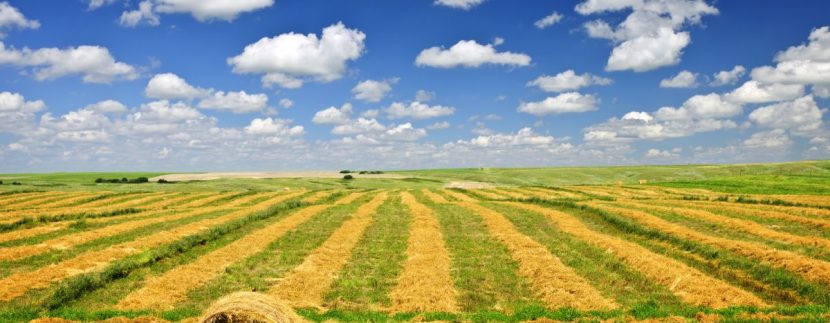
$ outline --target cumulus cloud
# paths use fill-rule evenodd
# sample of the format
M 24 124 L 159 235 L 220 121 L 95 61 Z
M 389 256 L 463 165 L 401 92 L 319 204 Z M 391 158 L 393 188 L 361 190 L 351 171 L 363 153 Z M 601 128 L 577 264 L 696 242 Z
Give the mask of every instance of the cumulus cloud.
M 616 45 L 608 60 L 606 69 L 610 71 L 632 70 L 639 72 L 647 71 L 679 63 L 683 50 L 690 42 L 689 33 L 680 30 L 686 26 L 698 24 L 704 15 L 718 14 L 718 10 L 701 0 L 588 0 L 576 6 L 575 10 L 582 15 L 589 15 L 626 10 L 632 11 L 615 29 L 604 20 L 596 20 L 585 23 L 584 27 L 590 37 L 612 40 Z
M 119 0 L 89 0 L 88 3 L 88 10 L 95 10 L 101 7 L 109 5 L 114 3 Z
M 792 141 L 785 131 L 780 129 L 774 130 L 755 133 L 749 138 L 744 141 L 744 146 L 751 149 L 758 149 L 769 150 L 771 149 L 780 152 L 781 149 L 789 148 L 793 143 Z
M 292 137 L 301 136 L 304 132 L 304 128 L 299 125 L 292 126 L 292 121 L 284 119 L 265 118 L 263 119 L 257 118 L 252 120 L 250 124 L 244 129 L 246 133 L 257 135 L 280 136 L 285 136 Z
M 228 111 L 238 114 L 248 113 L 262 111 L 268 107 L 268 96 L 265 94 L 248 94 L 244 91 L 234 92 L 228 92 L 218 91 L 200 101 L 198 105 L 199 108 L 206 109 Z
M 536 86 L 540 89 L 547 92 L 561 92 L 578 90 L 578 89 L 592 85 L 608 85 L 614 83 L 611 79 L 601 77 L 587 73 L 577 74 L 572 70 L 567 70 L 554 76 L 543 75 L 534 80 L 527 83 L 526 86 Z
M 367 80 L 360 82 L 350 91 L 355 94 L 353 98 L 367 102 L 378 102 L 386 96 L 392 89 L 392 85 L 398 82 L 400 78 L 392 78 L 378 81 L 374 80 Z
M 555 11 L 549 15 L 542 18 L 538 20 L 534 23 L 535 26 L 540 29 L 544 29 L 557 23 L 561 21 L 563 17 L 562 15 Z
M 528 146 L 545 146 L 550 145 L 556 142 L 556 138 L 552 136 L 542 135 L 536 134 L 530 127 L 526 127 L 519 130 L 515 133 L 501 133 L 489 135 L 484 135 L 478 136 L 469 140 L 460 140 L 455 143 L 455 145 L 484 147 L 505 147 Z
M 0 2 L 0 29 L 5 28 L 14 27 L 22 29 L 37 29 L 40 27 L 40 23 L 36 20 L 27 19 L 19 10 L 8 3 L 4 1 L 5 2 Z
M 428 102 L 434 99 L 436 95 L 436 93 L 432 91 L 421 90 L 417 90 L 415 97 L 415 100 L 421 102 Z
M 140 2 L 137 9 L 124 11 L 119 19 L 122 26 L 134 27 L 143 22 L 152 26 L 158 26 L 160 21 L 159 13 L 170 14 L 178 13 L 189 14 L 201 22 L 216 20 L 233 21 L 241 14 L 255 11 L 273 6 L 274 0 L 201 0 L 197 1 L 191 0 L 145 0 Z M 89 6 L 91 10 L 112 2 L 112 0 L 91 0 Z
M 804 95 L 804 86 L 799 84 L 780 84 L 776 83 L 770 84 L 764 84 L 757 81 L 746 81 L 743 85 L 725 95 L 726 99 L 733 102 L 742 103 L 758 103 L 775 102 L 793 99 Z
M 280 98 L 279 105 L 282 107 L 287 109 L 293 107 L 294 103 L 295 102 L 287 98 L 282 98 L 281 100 Z
M 440 117 L 447 116 L 454 114 L 456 108 L 437 105 L 433 106 L 423 103 L 417 101 L 413 101 L 408 104 L 397 102 L 393 103 L 388 107 L 384 109 L 384 111 L 389 119 L 393 119 L 410 118 L 418 120 Z
M 8 48 L 0 41 L 0 64 L 13 65 L 24 69 L 29 68 L 26 73 L 31 73 L 37 81 L 53 80 L 70 75 L 82 75 L 83 82 L 90 83 L 109 83 L 115 80 L 132 80 L 138 77 L 138 72 L 134 67 L 122 62 L 117 62 L 111 55 L 107 48 L 98 46 L 86 46 L 70 47 L 62 49 L 58 48 L 43 48 L 34 50 L 27 48 L 20 50 L 13 48 Z
M 189 99 L 187 100 L 208 96 L 212 90 L 195 87 L 187 83 L 187 81 L 175 74 L 171 73 L 162 73 L 153 76 L 145 88 L 145 95 L 150 98 L 167 100 L 172 99 Z
M 775 58 L 776 66 L 763 66 L 753 69 L 750 75 L 752 80 L 764 85 L 782 84 L 787 85 L 799 85 L 803 86 L 812 85 L 814 90 L 819 89 L 817 95 L 823 95 L 823 89 L 830 85 L 830 27 L 825 26 L 812 30 L 808 38 L 808 43 L 791 47 L 777 54 Z
M 693 88 L 698 86 L 698 73 L 693 73 L 687 70 L 683 70 L 673 77 L 671 78 L 661 80 L 660 87 L 665 88 Z
M 123 11 L 119 19 L 119 25 L 127 27 L 135 27 L 143 23 L 152 26 L 158 26 L 160 23 L 160 18 L 154 10 L 153 2 L 148 0 L 140 2 L 138 8 L 134 10 Z
M 435 0 L 434 5 L 447 7 L 465 10 L 471 9 L 483 3 L 485 0 Z
M 421 67 L 426 66 L 440 68 L 455 68 L 461 66 L 469 68 L 475 68 L 485 64 L 515 66 L 526 66 L 530 64 L 531 60 L 530 56 L 521 53 L 505 52 L 497 52 L 493 44 L 479 44 L 474 40 L 462 40 L 457 43 L 448 49 L 441 47 L 433 47 L 423 50 L 416 58 L 415 65 Z
M 128 110 L 126 106 L 119 101 L 111 100 L 106 100 L 85 106 L 84 110 L 94 111 L 98 113 L 107 114 L 119 114 L 126 113 Z
M 594 95 L 588 94 L 583 94 L 576 92 L 567 92 L 559 94 L 555 97 L 547 97 L 545 100 L 537 102 L 527 102 L 523 103 L 518 107 L 517 111 L 539 116 L 543 116 L 552 114 L 573 113 L 579 113 L 597 110 L 597 106 L 600 102 Z
M 808 95 L 794 100 L 766 106 L 758 108 L 749 114 L 749 120 L 762 127 L 767 128 L 784 130 L 788 130 L 794 134 L 804 136 L 817 135 L 822 129 L 823 122 L 822 118 L 826 110 L 818 107 L 813 97 Z
M 440 121 L 442 122 L 437 122 L 427 126 L 427 129 L 434 130 L 438 130 L 447 129 L 452 125 L 448 122 L 446 121 Z
M 735 84 L 745 73 L 746 69 L 740 65 L 736 65 L 733 69 L 726 71 L 720 71 L 714 74 L 713 81 L 709 84 L 712 86 L 719 86 Z
M 367 35 L 356 29 L 349 29 L 339 22 L 323 29 L 322 36 L 318 38 L 316 34 L 303 35 L 292 32 L 269 38 L 265 37 L 254 43 L 246 46 L 242 54 L 227 59 L 228 64 L 232 66 L 234 73 L 247 74 L 265 74 L 262 80 L 264 85 L 276 84 L 286 88 L 298 88 L 306 81 L 311 80 L 321 82 L 328 82 L 341 78 L 346 71 L 348 61 L 355 60 L 361 56 L 364 51 L 364 41 Z
M 44 109 L 46 106 L 44 102 L 40 100 L 28 101 L 22 94 L 4 91 L 0 93 L 0 133 L 13 133 L 24 132 L 30 129 L 33 125 L 36 113 Z
M 668 107 L 663 107 L 653 113 L 641 111 L 632 111 L 619 118 L 614 117 L 605 122 L 584 128 L 584 140 L 595 145 L 610 145 L 630 142 L 636 140 L 663 140 L 661 139 L 687 137 L 697 133 L 736 128 L 737 124 L 733 121 L 728 119 L 741 113 L 742 109 L 740 105 L 726 101 L 721 95 L 714 93 L 706 95 L 696 95 L 686 100 L 680 108 Z
M 674 158 L 679 157 L 679 153 L 683 150 L 679 148 L 672 149 L 671 151 L 667 150 L 661 150 L 653 148 L 647 151 L 645 155 L 646 158 Z
M 333 124 L 337 125 L 346 124 L 351 121 L 351 115 L 353 111 L 352 105 L 348 103 L 342 105 L 339 109 L 333 106 L 323 110 L 316 112 L 312 120 L 313 123 L 320 124 Z

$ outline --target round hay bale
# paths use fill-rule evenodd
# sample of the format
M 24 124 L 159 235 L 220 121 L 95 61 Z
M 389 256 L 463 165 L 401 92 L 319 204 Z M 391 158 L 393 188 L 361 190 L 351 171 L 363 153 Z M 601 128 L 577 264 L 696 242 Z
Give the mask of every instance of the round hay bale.
M 208 308 L 199 322 L 206 323 L 284 323 L 305 322 L 307 321 L 295 313 L 291 307 L 281 302 L 275 298 L 264 294 L 252 292 L 238 292 L 224 296 L 219 299 Z

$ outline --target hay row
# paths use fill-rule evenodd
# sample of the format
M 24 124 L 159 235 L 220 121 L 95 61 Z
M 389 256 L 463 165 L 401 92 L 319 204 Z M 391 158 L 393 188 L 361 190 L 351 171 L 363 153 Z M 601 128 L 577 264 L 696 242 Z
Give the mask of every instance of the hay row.
M 341 205 L 350 204 L 356 200 L 362 197 L 367 194 L 364 192 L 354 192 L 352 193 L 351 193 L 345 197 L 341 198 L 335 202 L 333 203 L 336 205 Z
M 29 195 L 21 197 L 14 199 L 4 201 L 0 204 L 0 208 L 6 210 L 10 210 L 24 208 L 57 198 L 64 196 L 69 194 L 67 192 L 59 191 L 50 191 L 34 195 Z
M 205 208 L 203 209 L 189 210 L 185 212 L 173 213 L 168 210 L 163 210 L 141 214 L 144 216 L 155 216 L 151 218 L 146 218 L 136 221 L 129 221 L 99 228 L 62 236 L 51 239 L 32 245 L 24 245 L 0 248 L 0 260 L 15 260 L 37 255 L 48 252 L 52 250 L 65 250 L 95 240 L 110 237 L 143 227 L 164 222 L 174 221 L 201 215 L 216 211 L 219 209 Z
M 28 202 L 24 204 L 19 204 L 14 206 L 10 209 L 18 209 L 16 210 L 25 209 L 35 209 L 40 208 L 44 205 L 49 204 L 67 199 L 73 197 L 78 196 L 77 192 L 63 192 L 63 194 L 55 195 L 51 196 L 47 198 L 39 198 Z
M 473 198 L 466 194 L 459 192 L 455 190 L 446 189 L 441 192 L 443 192 L 450 197 L 456 201 L 469 202 L 476 202 L 477 200 Z
M 712 224 L 723 225 L 730 228 L 760 237 L 776 240 L 787 243 L 798 244 L 808 246 L 819 246 L 824 248 L 830 250 L 830 240 L 817 237 L 804 236 L 800 236 L 770 229 L 763 225 L 752 221 L 734 218 L 709 212 L 704 210 L 690 209 L 687 207 L 665 206 L 659 206 L 652 204 L 645 204 L 628 201 L 616 201 L 617 205 L 636 207 L 675 213 L 684 217 L 697 220 L 701 220 Z
M 114 208 L 140 208 L 145 205 L 156 202 L 165 200 L 168 198 L 174 198 L 183 194 L 178 192 L 164 192 L 164 194 L 156 194 L 150 195 L 135 199 L 131 199 L 120 203 L 107 205 L 107 207 Z
M 493 190 L 489 189 L 471 189 L 470 192 L 487 199 L 496 200 L 503 200 L 509 198 L 503 195 L 504 194 L 497 193 Z
M 598 190 L 593 186 L 568 186 L 567 189 L 578 192 L 582 194 L 591 195 L 597 196 L 605 198 L 616 198 L 616 196 L 603 191 Z
M 272 204 L 262 204 L 262 206 L 247 208 L 213 218 L 193 222 L 164 230 L 126 242 L 111 246 L 105 249 L 86 252 L 74 258 L 40 268 L 30 272 L 15 273 L 0 280 L 0 286 L 4 287 L 0 292 L 0 301 L 8 301 L 16 298 L 24 294 L 29 290 L 47 287 L 50 283 L 83 273 L 101 269 L 113 261 L 127 257 L 164 244 L 173 242 L 182 238 L 234 220 L 239 219 L 254 213 L 266 210 Z
M 450 273 L 451 267 L 451 259 L 446 248 L 440 228 L 440 224 L 430 209 L 417 201 L 413 195 L 404 191 L 401 195 L 403 204 L 408 207 L 412 215 L 412 219 L 406 252 L 407 258 L 404 263 L 403 270 L 397 281 L 396 287 L 391 291 L 390 296 L 393 311 L 407 312 L 416 311 L 441 312 L 454 312 L 458 310 L 456 298 L 458 293 L 455 289 Z
M 117 303 L 116 308 L 127 310 L 152 309 L 164 310 L 173 308 L 175 304 L 186 299 L 189 291 L 201 286 L 223 273 L 226 268 L 235 263 L 264 250 L 272 243 L 294 228 L 305 222 L 315 215 L 333 206 L 334 205 L 315 205 L 302 209 L 275 223 L 250 233 L 240 239 L 200 257 L 193 262 L 186 265 L 176 267 L 157 277 L 149 279 L 143 287 L 131 293 Z
M 0 206 L 11 204 L 23 200 L 40 196 L 50 192 L 37 191 L 39 192 L 29 192 L 13 194 L 2 196 L 0 196 Z
M 347 220 L 320 246 L 306 257 L 304 261 L 279 282 L 270 288 L 269 294 L 274 295 L 298 307 L 319 307 L 322 303 L 324 294 L 328 291 L 336 275 L 350 258 L 353 249 L 363 236 L 366 229 L 372 222 L 372 216 L 380 206 L 387 198 L 387 192 L 382 192 L 374 197 L 371 201 L 359 207 L 351 218 Z
M 9 232 L 0 233 L 0 243 L 4 242 L 17 240 L 31 237 L 60 230 L 64 229 L 68 227 L 70 223 L 68 222 L 57 222 L 46 225 L 25 229 L 21 229 Z
M 508 248 L 512 257 L 519 265 L 519 274 L 530 280 L 532 290 L 541 301 L 552 309 L 568 307 L 584 310 L 593 310 L 617 308 L 615 302 L 604 297 L 601 293 L 582 277 L 575 273 L 573 269 L 565 265 L 542 245 L 518 231 L 512 223 L 499 213 L 475 203 L 465 202 L 459 202 L 458 205 L 470 210 L 482 217 L 491 235 L 495 237 Z
M 69 197 L 51 202 L 46 203 L 38 205 L 36 209 L 41 210 L 49 210 L 55 208 L 61 208 L 73 205 L 97 196 L 104 195 L 108 193 L 93 193 L 85 192 L 81 193 L 77 192 L 73 192 L 73 194 Z
M 209 192 L 207 193 L 201 192 L 203 193 L 187 193 L 180 196 L 175 197 L 162 200 L 151 203 L 146 204 L 141 206 L 142 209 L 155 209 L 176 208 L 179 204 L 192 202 L 198 200 L 208 198 L 216 195 L 220 193 Z
M 725 249 L 744 256 L 755 259 L 772 266 L 781 268 L 797 274 L 809 280 L 826 284 L 830 283 L 830 263 L 800 255 L 793 252 L 775 249 L 758 243 L 739 241 L 707 235 L 681 225 L 670 222 L 645 212 L 595 203 L 586 203 L 587 205 L 633 219 L 641 224 L 679 237 Z
M 751 208 L 744 206 L 734 206 L 723 203 L 696 201 L 671 201 L 664 204 L 671 206 L 686 207 L 690 206 L 709 210 L 722 211 L 726 211 L 737 214 L 782 220 L 797 223 L 803 224 L 814 227 L 825 228 L 830 228 L 830 221 L 827 220 L 795 215 L 788 213 L 760 208 Z
M 559 198 L 580 199 L 584 199 L 585 197 L 576 193 L 569 192 L 542 188 L 536 187 L 523 187 L 518 190 L 527 192 L 529 194 L 535 193 L 538 196 L 542 198 Z
M 279 195 L 283 194 L 283 192 L 260 192 L 237 198 L 222 204 L 221 206 L 230 208 L 239 207 L 244 207 L 246 203 L 247 205 L 253 201 L 266 197 L 266 200 Z
M 439 204 L 443 204 L 448 203 L 447 199 L 429 189 L 425 188 L 421 190 L 421 191 L 424 196 L 428 198 L 431 202 Z
M 528 198 L 531 197 L 527 194 L 522 192 L 515 191 L 517 190 L 510 188 L 497 188 L 495 189 L 491 189 L 490 192 L 493 192 L 507 198 L 522 199 Z
M 302 200 L 302 202 L 307 203 L 312 203 L 310 204 L 316 203 L 321 200 L 333 194 L 333 191 L 327 190 L 321 190 L 323 191 L 318 191 L 307 197 Z
M 240 194 L 240 192 L 224 192 L 219 194 L 215 194 L 209 197 L 187 202 L 179 205 L 173 206 L 173 208 L 179 209 L 183 209 L 204 207 L 214 202 L 234 196 Z
M 531 211 L 545 216 L 556 225 L 559 229 L 601 249 L 605 250 L 654 281 L 658 284 L 666 287 L 685 302 L 698 306 L 706 306 L 716 308 L 722 308 L 732 306 L 765 306 L 764 302 L 756 296 L 751 293 L 730 285 L 723 281 L 709 276 L 674 259 L 653 252 L 635 243 L 591 230 L 574 216 L 563 212 L 535 205 L 511 202 L 504 202 L 512 207 Z
M 168 192 L 137 192 L 133 193 L 130 193 L 118 195 L 98 200 L 80 204 L 75 207 L 87 208 L 91 208 L 109 207 L 114 206 L 131 201 L 137 199 L 142 199 L 148 197 L 156 197 L 163 194 Z

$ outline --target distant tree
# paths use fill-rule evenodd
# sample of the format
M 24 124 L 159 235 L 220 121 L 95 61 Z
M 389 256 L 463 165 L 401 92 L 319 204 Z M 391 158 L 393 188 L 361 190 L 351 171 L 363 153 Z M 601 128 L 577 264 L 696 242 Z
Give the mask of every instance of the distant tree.
M 122 184 L 123 183 L 126 183 L 130 181 L 125 177 L 121 179 Z
M 355 178 L 351 175 L 346 175 L 342 178 L 345 180 L 351 180 Z
M 340 173 L 343 174 L 348 174 L 353 172 L 349 170 L 348 170 L 341 170 Z
M 162 178 L 157 181 L 159 184 L 163 184 L 170 183 L 165 179 Z
M 14 183 L 13 181 L 11 185 L 22 185 L 22 183 L 18 182 L 15 181 Z
M 102 178 L 97 178 L 95 181 L 95 183 L 104 183 L 104 179 Z
M 4 184 L 3 183 L 2 179 L 1 181 L 0 179 L 0 185 Z
M 146 177 L 138 177 L 137 179 L 136 177 L 136 182 L 139 183 L 145 183 L 149 182 L 149 179 Z

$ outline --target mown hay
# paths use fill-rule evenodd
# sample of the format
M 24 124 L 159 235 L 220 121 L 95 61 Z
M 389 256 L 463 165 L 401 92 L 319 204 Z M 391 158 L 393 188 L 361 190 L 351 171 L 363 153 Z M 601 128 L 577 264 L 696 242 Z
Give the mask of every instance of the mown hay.
M 199 322 L 204 323 L 282 323 L 305 322 L 307 321 L 295 313 L 292 308 L 275 298 L 264 294 L 251 292 L 238 292 L 223 297 L 212 304 L 207 310 Z

